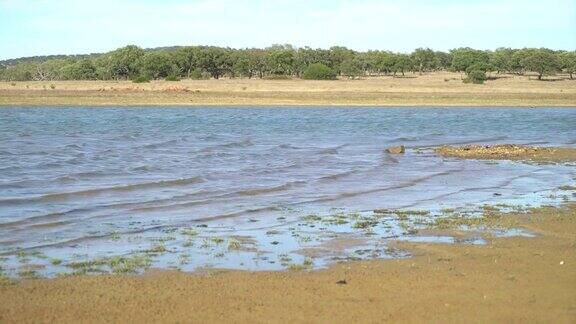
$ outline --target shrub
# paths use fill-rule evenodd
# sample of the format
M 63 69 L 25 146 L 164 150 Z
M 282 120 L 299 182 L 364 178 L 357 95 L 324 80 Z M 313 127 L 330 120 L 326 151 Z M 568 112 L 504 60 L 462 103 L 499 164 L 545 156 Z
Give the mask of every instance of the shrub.
M 175 75 L 170 75 L 165 78 L 166 81 L 181 81 L 180 77 L 179 77 Z
M 191 71 L 190 76 L 191 79 L 197 79 L 195 80 L 203 79 L 204 77 L 204 76 L 201 69 L 198 68 Z
M 336 72 L 327 66 L 320 63 L 315 63 L 317 64 L 312 64 L 304 71 L 303 76 L 304 79 L 313 80 L 332 80 L 336 79 Z
M 144 75 L 141 75 L 132 80 L 133 83 L 146 83 L 150 82 L 150 78 L 149 77 Z
M 463 81 L 466 83 L 483 84 L 485 80 L 486 82 L 487 77 L 485 72 L 478 70 L 473 70 L 469 72 L 467 78 Z

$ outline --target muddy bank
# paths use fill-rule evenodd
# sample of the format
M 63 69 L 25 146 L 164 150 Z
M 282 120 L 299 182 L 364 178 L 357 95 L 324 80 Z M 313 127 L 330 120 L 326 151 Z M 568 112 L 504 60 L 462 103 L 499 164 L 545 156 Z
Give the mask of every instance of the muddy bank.
M 528 214 L 506 215 L 491 218 L 491 222 L 513 223 L 537 235 L 532 238 L 524 237 L 502 238 L 486 237 L 490 244 L 484 245 L 413 243 L 398 243 L 399 247 L 412 251 L 414 257 L 408 259 L 343 263 L 322 271 L 252 272 L 228 271 L 190 275 L 178 272 L 152 272 L 142 276 L 79 276 L 49 280 L 32 280 L 0 287 L 0 322 L 44 322 L 48 321 L 75 322 L 79 320 L 99 322 L 154 321 L 180 322 L 189 321 L 279 322 L 294 321 L 338 322 L 363 321 L 445 321 L 502 322 L 519 321 L 568 323 L 576 320 L 576 256 L 576 209 L 573 205 L 563 209 L 543 208 Z M 449 225 L 447 231 L 455 230 Z
M 517 160 L 539 162 L 549 163 L 564 162 L 572 162 L 576 161 L 576 148 L 542 147 L 527 146 L 508 144 L 500 145 L 477 145 L 455 146 L 443 146 L 435 149 L 435 152 L 443 156 L 470 159 L 508 160 Z

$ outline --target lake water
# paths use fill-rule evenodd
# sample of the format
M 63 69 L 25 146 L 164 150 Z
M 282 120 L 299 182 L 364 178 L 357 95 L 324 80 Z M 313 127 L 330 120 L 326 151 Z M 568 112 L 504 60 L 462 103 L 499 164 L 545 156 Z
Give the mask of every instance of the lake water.
M 387 257 L 404 256 L 403 252 L 374 246 L 386 246 L 385 238 L 410 239 L 409 233 L 392 218 L 382 220 L 382 229 L 369 239 L 357 235 L 350 224 L 318 226 L 301 222 L 303 216 L 356 212 L 361 214 L 378 209 L 439 211 L 448 208 L 473 209 L 487 204 L 532 205 L 575 199 L 571 193 L 558 194 L 557 187 L 574 184 L 576 172 L 574 165 L 538 165 L 505 161 L 493 162 L 444 158 L 435 155 L 430 148 L 440 145 L 478 143 L 513 143 L 548 146 L 576 147 L 576 110 L 561 108 L 524 109 L 508 108 L 336 108 L 19 108 L 0 108 L 0 254 L 3 258 L 5 271 L 15 273 L 35 256 L 34 269 L 47 276 L 66 271 L 66 262 L 140 253 L 162 246 L 153 262 L 155 266 L 192 270 L 202 267 L 222 267 L 257 270 L 281 269 L 310 257 L 318 267 L 351 256 Z M 353 250 L 329 248 L 325 245 L 344 238 L 358 241 Z M 384 148 L 401 144 L 408 148 L 405 155 L 388 155 Z M 321 257 L 305 251 L 325 247 Z

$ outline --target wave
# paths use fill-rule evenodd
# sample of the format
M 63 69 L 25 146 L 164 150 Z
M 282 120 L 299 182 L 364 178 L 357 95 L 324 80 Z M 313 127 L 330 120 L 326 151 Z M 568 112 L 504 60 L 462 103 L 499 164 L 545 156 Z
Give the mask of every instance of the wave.
M 223 149 L 240 148 L 244 148 L 249 147 L 254 145 L 254 144 L 251 140 L 247 139 L 245 140 L 239 141 L 226 143 L 217 145 L 211 146 L 206 147 L 200 150 L 200 152 L 211 152 L 215 150 Z
M 279 147 L 277 148 L 286 149 L 300 149 L 302 148 L 289 144 L 281 144 L 277 146 Z
M 350 170 L 344 172 L 332 174 L 324 176 L 321 177 L 316 180 L 320 182 L 330 181 L 334 181 L 348 176 L 354 174 L 359 173 L 359 170 Z
M 198 183 L 205 181 L 203 177 L 197 176 L 196 177 L 176 179 L 172 180 L 164 180 L 132 184 L 111 187 L 90 189 L 86 190 L 71 192 L 47 194 L 29 198 L 14 198 L 0 199 L 0 206 L 5 205 L 15 205 L 33 202 L 46 202 L 68 200 L 74 198 L 98 195 L 104 193 L 123 192 L 137 190 L 168 187 L 183 186 L 191 184 Z
M 197 223 L 201 223 L 237 217 L 261 212 L 274 211 L 278 211 L 282 208 L 275 206 L 268 206 L 270 207 L 265 207 L 241 210 L 241 211 L 234 212 L 209 216 L 192 220 L 182 221 L 178 223 L 154 225 L 137 229 L 124 231 L 120 233 L 124 235 L 135 234 L 140 234 L 155 230 L 159 230 L 167 228 L 178 227 L 188 225 L 192 222 Z M 45 244 L 41 244 L 25 247 L 17 250 L 23 252 L 42 248 L 59 247 L 81 243 L 93 240 L 109 237 L 112 234 L 100 234 L 96 235 L 90 235 L 62 240 L 62 241 Z M 15 251 L 8 251 L 6 252 L 0 252 L 0 256 L 13 254 Z
M 410 204 L 398 207 L 398 209 L 408 208 L 412 208 L 417 206 L 424 202 L 435 201 L 459 194 L 469 192 L 475 192 L 485 190 L 498 190 L 503 189 L 509 185 L 516 180 L 524 178 L 529 178 L 532 174 L 541 170 L 541 169 L 532 172 L 520 175 L 507 179 L 501 183 L 496 185 L 481 187 L 476 187 L 466 188 L 451 192 L 438 195 L 430 198 L 422 199 Z
M 339 154 L 338 149 L 334 148 L 325 148 L 327 149 L 323 149 L 318 152 L 321 154 Z
M 437 173 L 422 177 L 412 180 L 393 186 L 381 188 L 377 188 L 359 191 L 345 192 L 334 195 L 310 200 L 303 202 L 297 204 L 302 204 L 322 202 L 328 202 L 368 194 L 379 192 L 383 192 L 397 189 L 401 189 L 414 186 L 418 184 L 437 177 L 442 176 L 449 175 L 453 173 L 462 172 L 462 169 L 455 169 Z
M 148 149 L 154 149 L 163 147 L 176 144 L 177 143 L 181 140 L 178 139 L 170 139 L 172 140 L 168 140 L 154 143 L 150 143 L 140 146 L 134 147 L 137 149 L 143 149 L 141 148 Z
M 297 186 L 306 184 L 308 181 L 294 181 L 292 182 L 286 183 L 278 186 L 272 187 L 256 188 L 237 191 L 232 195 L 248 196 L 252 196 L 269 193 L 283 191 L 290 189 Z
M 191 201 L 186 201 L 179 203 L 174 203 L 173 199 L 164 200 L 172 203 L 161 205 L 156 205 L 141 207 L 137 207 L 128 211 L 130 212 L 148 212 L 169 211 L 173 211 L 177 209 L 187 208 L 200 205 L 214 203 L 222 199 L 233 198 L 241 196 L 256 196 L 271 193 L 285 191 L 298 186 L 307 184 L 307 181 L 295 181 L 272 187 L 254 188 L 239 190 L 233 192 L 207 197 L 206 199 Z

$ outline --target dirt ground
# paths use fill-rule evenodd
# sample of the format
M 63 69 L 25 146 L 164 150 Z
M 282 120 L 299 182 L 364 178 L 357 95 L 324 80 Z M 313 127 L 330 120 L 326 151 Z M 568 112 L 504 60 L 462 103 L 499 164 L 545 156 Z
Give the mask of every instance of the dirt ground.
M 190 274 L 168 271 L 154 271 L 142 276 L 81 276 L 47 280 L 32 280 L 0 286 L 0 322 L 248 322 L 252 323 L 285 322 L 497 322 L 576 323 L 576 207 L 572 205 L 562 209 L 544 208 L 525 214 L 503 216 L 502 221 L 512 218 L 524 228 L 536 233 L 536 237 L 489 238 L 488 245 L 398 243 L 399 247 L 412 251 L 413 258 L 338 264 L 326 270 L 316 271 L 261 272 L 215 271 L 199 274 Z
M 537 81 L 534 77 L 513 75 L 493 75 L 496 79 L 487 81 L 484 85 L 464 84 L 460 73 L 440 72 L 421 75 L 408 73 L 405 77 L 372 77 L 356 80 L 317 81 L 296 79 L 284 80 L 238 79 L 198 80 L 183 80 L 178 82 L 158 81 L 147 83 L 133 83 L 129 81 L 49 81 L 27 82 L 0 82 L 0 106 L 43 106 L 58 105 L 71 106 L 86 105 L 91 106 L 158 105 L 165 106 L 176 105 L 205 106 L 248 105 L 252 106 L 271 105 L 284 105 L 411 106 L 576 106 L 576 81 L 561 77 L 546 81 Z

